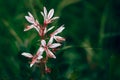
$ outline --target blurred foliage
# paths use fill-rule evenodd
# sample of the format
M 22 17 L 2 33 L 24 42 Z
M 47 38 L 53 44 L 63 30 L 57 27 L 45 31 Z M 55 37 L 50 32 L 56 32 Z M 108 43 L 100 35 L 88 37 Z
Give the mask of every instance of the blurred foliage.
M 116 80 L 120 80 L 120 26 L 119 28 L 120 22 L 120 0 L 64 0 L 7 0 L 9 1 L 0 0 L 0 6 L 1 4 L 0 11 L 0 80 Z M 61 24 L 65 24 L 66 29 L 65 29 L 61 35 L 65 37 L 66 38 L 66 42 L 64 44 L 63 48 L 56 53 L 57 59 L 49 59 L 48 65 L 52 70 L 51 74 L 46 74 L 44 78 L 42 79 L 41 79 L 40 74 L 40 69 L 35 66 L 31 68 L 29 66 L 29 61 L 31 61 L 20 54 L 24 51 L 29 52 L 30 52 L 34 54 L 36 51 L 38 47 L 38 42 L 39 38 L 36 33 L 35 30 L 33 30 L 26 32 L 23 31 L 25 26 L 28 25 L 28 24 L 24 17 L 27 13 L 28 11 L 30 12 L 42 23 L 43 19 L 41 16 L 40 11 L 44 10 L 43 9 L 43 6 L 46 6 L 48 10 L 49 9 L 54 8 L 55 10 L 55 15 L 60 16 L 59 20 L 54 22 L 53 24 L 57 27 L 61 25 Z

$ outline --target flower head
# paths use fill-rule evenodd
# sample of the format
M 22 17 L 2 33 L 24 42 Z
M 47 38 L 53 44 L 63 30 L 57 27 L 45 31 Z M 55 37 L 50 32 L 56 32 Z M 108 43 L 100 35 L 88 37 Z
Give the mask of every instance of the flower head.
M 28 26 L 23 30 L 26 31 L 27 31 L 33 28 L 35 28 L 37 31 L 38 33 L 40 28 L 39 26 L 39 22 L 38 21 L 34 19 L 33 15 L 29 12 L 28 13 L 29 16 L 25 16 L 26 20 L 30 23 L 32 24 Z
M 47 10 L 46 7 L 44 7 L 44 11 L 43 12 L 41 12 L 42 16 L 44 17 L 44 24 L 48 24 L 51 23 L 53 21 L 59 18 L 59 17 L 53 17 L 54 14 L 54 9 L 52 9 L 47 13 Z M 53 18 L 52 17 L 53 17 Z
M 25 16 L 26 20 L 30 23 L 36 26 L 39 24 L 37 20 L 35 20 L 33 16 L 29 11 L 28 14 L 30 16 Z
M 54 38 L 50 38 L 49 43 L 48 41 L 47 45 L 45 40 L 41 40 L 41 43 L 44 48 L 45 51 L 48 57 L 52 58 L 56 58 L 57 57 L 53 54 L 52 50 L 51 52 L 49 48 L 52 48 L 50 49 L 55 48 L 61 46 L 61 44 L 59 43 L 53 43 L 52 45 L 53 39 Z
M 35 63 L 39 62 L 43 57 L 42 55 L 44 50 L 42 47 L 40 47 L 37 52 L 36 55 L 33 56 L 33 55 L 29 53 L 23 52 L 22 55 L 29 58 L 32 58 L 32 60 L 30 64 L 30 66 L 31 68 L 34 64 Z
M 55 36 L 60 33 L 65 29 L 64 25 L 63 25 L 60 27 L 52 33 L 51 34 L 50 36 L 54 38 L 57 42 L 60 42 L 65 41 L 65 38 L 64 38 L 60 36 Z

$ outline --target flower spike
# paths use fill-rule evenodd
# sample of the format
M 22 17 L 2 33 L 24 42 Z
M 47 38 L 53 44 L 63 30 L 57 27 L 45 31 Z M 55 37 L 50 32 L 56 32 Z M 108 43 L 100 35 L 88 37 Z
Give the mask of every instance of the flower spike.
M 55 59 L 56 57 L 54 53 L 57 52 L 55 51 L 59 49 L 57 48 L 61 46 L 61 43 L 58 42 L 66 41 L 64 40 L 66 39 L 60 36 L 57 35 L 62 32 L 65 28 L 64 25 L 60 26 L 60 27 L 50 34 L 48 32 L 54 28 L 56 26 L 53 26 L 49 28 L 47 26 L 55 20 L 59 18 L 60 17 L 53 17 L 54 15 L 54 9 L 50 9 L 48 12 L 45 6 L 43 9 L 43 12 L 41 12 L 41 16 L 42 15 L 44 19 L 43 23 L 44 22 L 43 24 L 39 24 L 38 19 L 37 21 L 29 11 L 27 16 L 25 16 L 25 19 L 31 24 L 27 26 L 25 26 L 27 27 L 23 30 L 26 31 L 30 30 L 34 28 L 39 34 L 40 40 L 40 44 L 38 45 L 40 45 L 36 53 L 37 54 L 32 55 L 31 53 L 23 52 L 21 55 L 26 57 L 30 59 L 31 59 L 30 66 L 31 67 L 35 64 L 44 65 L 42 66 L 46 68 L 45 69 L 44 71 L 50 72 L 50 71 L 47 67 L 46 65 L 48 60 L 48 58 L 53 58 Z M 53 41 L 55 40 L 56 42 Z
M 54 14 L 54 9 L 52 9 L 47 13 L 47 10 L 46 7 L 44 7 L 44 11 L 43 12 L 41 12 L 41 14 L 43 17 L 44 18 L 44 24 L 48 24 L 51 23 L 53 21 L 59 18 L 59 17 L 53 17 Z M 53 18 L 52 17 L 53 17 Z

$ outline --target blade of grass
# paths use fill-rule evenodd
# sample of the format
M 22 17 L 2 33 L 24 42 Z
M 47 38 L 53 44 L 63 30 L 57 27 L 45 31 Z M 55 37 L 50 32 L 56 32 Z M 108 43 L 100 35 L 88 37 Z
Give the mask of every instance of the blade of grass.
M 7 30 L 8 28 L 8 30 L 13 37 L 22 45 L 23 43 L 21 39 L 12 27 L 10 27 L 10 25 L 8 21 L 4 20 L 1 22 L 3 22 L 6 28 Z
M 108 15 L 107 17 L 109 9 L 109 5 L 107 3 L 102 14 L 101 19 L 100 25 L 99 38 L 99 46 L 101 46 L 104 35 L 105 35 L 104 32 L 107 19 Z

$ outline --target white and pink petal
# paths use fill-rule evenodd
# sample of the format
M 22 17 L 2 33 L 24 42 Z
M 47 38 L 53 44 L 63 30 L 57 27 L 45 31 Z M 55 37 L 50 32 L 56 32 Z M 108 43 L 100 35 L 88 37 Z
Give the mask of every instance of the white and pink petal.
M 57 35 L 57 34 L 62 32 L 65 28 L 63 24 L 61 27 L 60 27 L 51 34 L 51 36 L 53 36 Z
M 52 21 L 58 19 L 60 17 L 54 17 L 50 20 Z
M 36 54 L 32 59 L 32 63 L 31 61 L 30 66 L 31 67 L 39 60 L 43 58 L 41 55 Z
M 29 53 L 23 52 L 22 55 L 26 57 L 31 58 L 33 57 L 33 55 Z
M 46 51 L 48 57 L 52 58 L 56 58 L 56 56 L 48 49 L 44 50 Z
M 48 42 L 47 46 L 51 45 L 53 42 L 53 37 L 51 37 Z
M 34 18 L 29 16 L 25 16 L 26 20 L 30 23 L 34 23 Z
M 32 14 L 29 12 L 28 13 L 31 18 L 34 18 Z
M 39 56 L 41 56 L 43 54 L 44 48 L 40 46 L 36 54 Z
M 54 9 L 51 9 L 48 14 L 48 19 L 51 19 L 54 13 Z
M 44 33 L 45 35 L 47 32 L 47 28 L 45 26 Z
M 43 12 L 40 12 L 43 17 L 45 16 Z
M 60 36 L 54 36 L 54 39 L 58 42 L 66 41 L 64 40 L 66 39 Z
M 35 27 L 32 25 L 28 26 L 25 26 L 27 27 L 23 30 L 26 31 L 27 31 Z
M 41 40 L 41 44 L 44 48 L 46 45 L 46 41 L 45 40 Z
M 32 67 L 35 63 L 37 61 L 36 57 L 35 60 L 34 58 L 30 64 L 30 67 Z
M 59 43 L 54 43 L 48 46 L 51 48 L 55 48 L 61 46 L 61 44 Z
M 53 27 L 48 28 L 47 32 L 53 29 L 55 26 L 51 26 Z
M 44 8 L 44 16 L 43 16 L 45 20 L 47 17 L 47 10 L 45 6 Z

